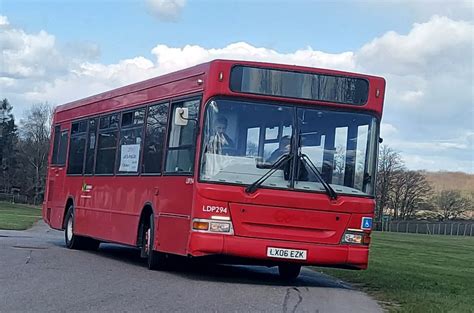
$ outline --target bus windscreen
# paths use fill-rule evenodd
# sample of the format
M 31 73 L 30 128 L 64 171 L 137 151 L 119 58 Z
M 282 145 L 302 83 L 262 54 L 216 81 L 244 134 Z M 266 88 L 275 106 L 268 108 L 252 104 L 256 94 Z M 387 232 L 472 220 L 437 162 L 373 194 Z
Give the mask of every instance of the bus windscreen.
M 230 83 L 230 89 L 235 92 L 275 96 L 289 98 L 293 98 L 331 102 L 353 105 L 363 105 L 367 102 L 368 96 L 369 84 L 367 80 L 360 78 L 298 72 L 264 68 L 260 68 L 244 66 L 234 66 L 231 72 Z

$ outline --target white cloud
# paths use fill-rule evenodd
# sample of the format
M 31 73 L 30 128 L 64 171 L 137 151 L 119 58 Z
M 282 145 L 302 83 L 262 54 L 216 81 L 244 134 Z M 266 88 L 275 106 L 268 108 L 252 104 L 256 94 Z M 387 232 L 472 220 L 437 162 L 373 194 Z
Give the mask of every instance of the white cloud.
M 135 57 L 137 58 L 123 60 L 116 64 L 106 65 L 95 63 L 85 62 L 70 69 L 69 73 L 46 83 L 38 84 L 37 88 L 31 89 L 23 94 L 23 99 L 31 103 L 38 102 L 45 102 L 64 103 L 95 94 L 121 86 L 153 77 L 158 75 L 157 69 L 154 66 L 153 62 L 143 57 Z
M 188 67 L 215 59 L 257 60 L 271 62 L 333 68 L 351 70 L 354 66 L 352 59 L 352 53 L 329 54 L 318 51 L 314 51 L 310 48 L 287 54 L 282 54 L 270 49 L 255 47 L 246 43 L 241 42 L 232 44 L 220 49 L 208 49 L 198 46 L 188 45 L 182 48 L 174 48 L 163 45 L 158 45 L 151 50 L 156 59 L 154 62 L 142 56 L 131 59 L 123 60 L 115 64 L 104 65 L 99 63 L 85 62 L 78 64 L 71 64 L 68 74 L 37 85 L 37 88 L 31 89 L 23 94 L 23 99 L 29 102 L 40 101 L 47 101 L 57 103 L 63 103 L 121 86 Z
M 416 14 L 419 19 L 426 19 L 435 14 L 440 14 L 441 11 L 443 15 L 453 19 L 465 19 L 463 20 L 473 19 L 473 2 L 470 0 L 424 0 L 415 1 L 411 0 L 400 0 L 397 4 L 395 0 L 391 3 L 398 6 L 402 5 L 412 12 Z
M 184 7 L 186 3 L 186 0 L 145 0 L 150 13 L 157 18 L 162 21 L 175 21 L 179 18 Z
M 1 62 L 2 66 L 0 72 L 2 77 L 19 78 L 26 78 L 43 77 L 57 74 L 65 69 L 65 61 L 56 48 L 55 37 L 43 31 L 36 34 L 27 34 L 22 30 L 10 28 L 0 29 L 0 45 L 2 48 L 2 58 Z
M 384 143 L 392 146 L 406 156 L 408 165 L 415 168 L 459 169 L 458 162 L 465 171 L 474 172 L 472 140 L 466 134 L 472 133 L 474 127 L 473 78 L 473 42 L 474 26 L 472 22 L 455 20 L 446 17 L 434 16 L 424 23 L 416 23 L 407 34 L 389 32 L 371 41 L 355 52 L 356 69 L 363 72 L 375 73 L 384 76 L 387 81 L 387 91 L 385 105 L 384 122 L 393 126 L 399 131 L 395 134 L 391 133 L 385 139 Z M 451 158 L 451 162 L 445 161 Z M 384 130 L 382 125 L 382 135 Z
M 471 70 L 464 67 L 467 61 L 459 58 L 468 58 L 472 50 L 472 43 L 473 27 L 472 23 L 464 21 L 455 21 L 445 17 L 433 16 L 427 23 L 415 23 L 411 31 L 406 35 L 401 34 L 391 31 L 363 46 L 357 54 L 357 61 L 365 70 L 378 72 L 384 71 L 397 75 L 408 75 L 414 72 L 424 73 L 428 75 L 442 71 L 467 73 Z
M 424 95 L 424 91 L 422 90 L 406 90 L 408 91 L 404 91 L 400 94 L 400 98 L 403 102 L 410 103 L 417 103 Z
M 33 103 L 38 102 L 63 103 L 121 86 L 219 58 L 224 59 L 255 60 L 270 62 L 305 65 L 309 66 L 350 70 L 354 68 L 353 53 L 349 52 L 337 54 L 330 54 L 308 48 L 285 54 L 266 48 L 256 47 L 240 41 L 219 49 L 208 49 L 195 45 L 188 45 L 181 48 L 175 48 L 164 45 L 158 45 L 151 51 L 156 60 L 151 60 L 142 56 L 123 60 L 114 64 L 104 64 L 92 62 L 86 59 L 80 59 L 84 56 L 79 49 L 76 58 L 67 63 L 58 63 L 59 70 L 46 70 L 28 66 L 28 62 L 19 57 L 15 62 L 10 61 L 11 70 L 3 74 L 0 80 L 6 91 L 11 93 L 22 103 Z M 51 36 L 45 50 L 52 54 L 57 55 L 57 48 L 54 43 L 54 37 Z M 30 42 L 22 41 L 17 44 L 16 51 L 30 50 Z M 34 41 L 44 36 L 50 36 L 43 32 L 39 34 L 29 35 Z M 21 67 L 24 71 L 24 75 L 12 75 L 13 70 Z M 37 74 L 33 75 L 35 69 L 37 70 Z M 61 61 L 61 56 L 56 57 Z
M 458 160 L 450 156 L 443 156 L 433 155 L 428 157 L 422 155 L 407 153 L 403 153 L 403 157 L 406 166 L 410 169 L 415 169 L 432 171 L 436 171 L 445 170 L 459 172 L 474 173 L 473 168 L 474 164 L 472 160 Z
M 4 16 L 0 15 L 0 27 L 3 27 L 9 25 L 9 22 L 7 16 Z
M 428 141 L 419 141 L 421 142 L 413 141 L 400 141 L 396 139 L 392 140 L 392 144 L 399 150 L 403 151 L 407 151 L 415 149 L 422 149 L 426 154 L 439 153 L 445 151 L 451 151 L 454 149 L 459 149 L 463 150 L 468 149 L 469 145 L 465 142 L 461 142 L 458 138 L 451 141 L 434 141 L 436 140 Z
M 166 72 L 184 68 L 214 59 L 228 59 L 249 60 L 302 65 L 318 67 L 325 67 L 343 70 L 349 70 L 354 69 L 353 52 L 346 52 L 338 54 L 332 54 L 319 51 L 315 51 L 310 47 L 290 53 L 284 54 L 271 49 L 256 47 L 244 42 L 238 42 L 229 45 L 223 48 L 206 49 L 196 45 L 187 45 L 182 48 L 172 48 L 165 45 L 158 45 L 151 51 L 157 58 L 156 66 Z
M 381 129 L 380 136 L 383 138 L 392 138 L 397 135 L 398 131 L 398 129 L 396 129 L 396 127 L 391 124 L 387 123 L 381 123 Z
M 460 171 L 474 173 L 474 131 L 471 129 L 458 134 L 454 137 L 446 137 L 443 139 L 436 138 L 436 134 L 431 134 L 422 140 L 412 139 L 414 138 L 403 139 L 406 134 L 394 135 L 391 133 L 385 138 L 384 143 L 389 145 L 396 150 L 400 152 L 408 167 L 414 169 L 437 170 L 443 170 Z M 382 123 L 382 134 L 384 130 L 384 126 Z

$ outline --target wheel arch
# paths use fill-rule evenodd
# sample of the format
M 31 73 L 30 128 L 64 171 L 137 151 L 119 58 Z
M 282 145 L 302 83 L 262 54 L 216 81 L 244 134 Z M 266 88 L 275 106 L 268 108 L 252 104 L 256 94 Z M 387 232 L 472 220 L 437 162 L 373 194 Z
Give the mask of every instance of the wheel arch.
M 74 198 L 72 196 L 68 196 L 67 201 L 66 199 L 66 204 L 64 208 L 63 216 L 62 217 L 62 228 L 64 231 L 65 227 L 66 215 L 69 207 L 72 206 L 74 207 Z
M 137 229 L 136 244 L 139 248 L 141 246 L 142 240 L 143 231 L 142 230 L 142 225 L 148 221 L 151 214 L 155 214 L 155 210 L 153 204 L 150 202 L 146 202 L 143 206 L 140 216 Z

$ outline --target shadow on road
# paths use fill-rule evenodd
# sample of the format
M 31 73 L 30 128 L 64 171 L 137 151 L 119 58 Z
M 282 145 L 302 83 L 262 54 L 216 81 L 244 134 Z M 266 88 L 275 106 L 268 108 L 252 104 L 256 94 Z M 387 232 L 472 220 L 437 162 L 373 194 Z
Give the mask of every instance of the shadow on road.
M 351 289 L 351 286 L 341 281 L 329 276 L 307 269 L 303 269 L 298 279 L 291 281 L 287 281 L 280 279 L 276 267 L 270 268 L 262 266 L 249 266 L 218 264 L 212 262 L 182 257 L 172 257 L 170 267 L 165 271 L 167 273 L 179 276 L 186 279 L 201 281 L 223 282 L 256 285 L 290 286 L 303 287 L 317 287 L 334 288 Z M 108 258 L 147 270 L 145 260 L 141 258 L 139 249 L 135 248 L 112 244 L 101 244 L 99 251 L 83 251 L 83 253 L 90 253 L 100 257 Z M 54 242 L 55 245 L 64 247 L 64 243 Z

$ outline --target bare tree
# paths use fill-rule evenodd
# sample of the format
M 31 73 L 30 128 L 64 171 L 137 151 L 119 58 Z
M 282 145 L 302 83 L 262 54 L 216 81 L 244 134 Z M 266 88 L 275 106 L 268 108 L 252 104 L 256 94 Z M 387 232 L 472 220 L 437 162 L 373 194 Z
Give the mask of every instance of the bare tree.
M 376 191 L 376 199 L 377 203 L 376 212 L 376 220 L 380 226 L 381 225 L 383 213 L 384 210 L 387 209 L 390 203 L 390 193 L 395 183 L 397 173 L 403 169 L 404 164 L 399 153 L 395 151 L 386 145 L 383 145 L 380 150 L 378 167 Z
M 25 184 L 27 188 L 26 192 L 34 195 L 34 204 L 40 203 L 44 188 L 47 164 L 47 159 L 49 144 L 52 110 L 51 106 L 45 103 L 35 105 L 25 112 L 25 118 L 21 120 L 20 138 L 19 147 L 24 165 L 24 171 L 26 175 L 26 180 Z
M 454 219 L 460 216 L 464 212 L 473 209 L 473 204 L 472 200 L 468 198 L 463 196 L 458 190 L 444 190 L 434 195 L 433 202 L 440 212 L 440 218 L 444 220 L 447 219 Z
M 412 217 L 414 213 L 428 202 L 432 189 L 425 176 L 421 172 L 415 171 L 407 171 L 402 169 L 395 172 L 394 176 L 392 189 L 389 195 L 389 205 L 394 212 L 393 217 L 396 218 L 404 219 Z

